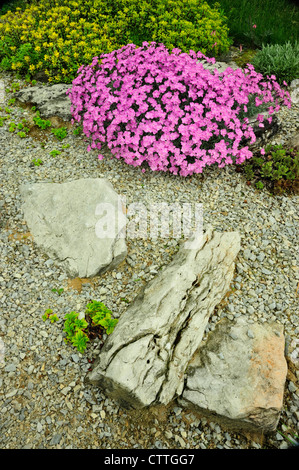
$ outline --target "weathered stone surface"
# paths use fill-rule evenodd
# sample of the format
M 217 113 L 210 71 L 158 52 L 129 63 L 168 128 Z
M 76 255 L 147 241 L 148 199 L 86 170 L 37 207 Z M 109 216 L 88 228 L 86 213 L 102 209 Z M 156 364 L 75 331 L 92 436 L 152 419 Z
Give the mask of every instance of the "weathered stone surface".
M 50 257 L 55 261 L 61 262 L 68 273 L 72 277 L 88 278 L 114 268 L 124 259 L 127 253 L 126 244 L 124 238 L 118 238 L 117 219 L 125 217 L 119 204 L 119 199 L 111 184 L 106 179 L 88 178 L 62 183 L 38 183 L 21 185 L 20 191 L 24 201 L 23 207 L 24 217 L 36 244 Z M 96 229 L 101 213 L 96 214 L 96 208 L 101 204 L 109 204 L 114 213 L 116 234 L 108 237 L 99 237 Z
M 37 86 L 27 87 L 15 93 L 15 96 L 20 102 L 28 104 L 30 103 L 36 105 L 42 118 L 49 118 L 55 116 L 59 117 L 65 121 L 70 121 L 72 117 L 70 110 L 71 105 L 70 98 L 66 95 L 66 91 L 71 87 L 67 84 L 55 84 L 48 86 Z
M 283 396 L 287 370 L 287 365 L 284 355 L 284 342 L 283 327 L 279 324 L 252 324 L 242 317 L 233 321 L 221 320 L 195 354 L 186 371 L 186 381 L 183 393 L 179 400 L 180 404 L 192 409 L 213 420 L 218 421 L 226 426 L 240 431 L 251 432 L 270 432 L 276 429 L 283 403 Z
M 182 246 L 170 264 L 160 271 L 155 278 L 144 287 L 134 301 L 122 315 L 113 333 L 107 340 L 96 362 L 93 370 L 86 378 L 87 382 L 97 385 L 122 404 L 136 408 L 141 408 L 155 403 L 166 405 L 176 396 L 180 395 L 183 388 L 185 368 L 201 341 L 209 318 L 215 307 L 222 299 L 229 287 L 234 271 L 234 261 L 240 249 L 240 237 L 237 232 L 225 233 L 216 233 L 209 226 L 201 238 L 198 234 L 191 243 L 192 238 Z
M 216 68 L 219 74 L 223 72 L 229 67 L 234 70 L 238 69 L 239 68 L 237 64 L 235 62 L 231 61 L 229 62 L 217 61 L 213 64 L 204 60 L 197 61 L 201 63 L 202 63 L 203 67 L 213 73 Z
M 268 122 L 267 117 L 268 117 L 267 113 L 260 112 L 259 114 L 265 116 L 263 123 L 264 127 L 259 127 L 259 123 L 257 120 L 257 115 L 254 116 L 248 119 L 250 125 L 253 129 L 253 131 L 256 137 L 256 141 L 252 144 L 250 144 L 250 140 L 246 143 L 251 151 L 260 151 L 261 147 L 264 147 L 268 145 L 276 134 L 281 130 L 277 116 L 275 114 L 271 115 L 272 119 L 271 123 Z

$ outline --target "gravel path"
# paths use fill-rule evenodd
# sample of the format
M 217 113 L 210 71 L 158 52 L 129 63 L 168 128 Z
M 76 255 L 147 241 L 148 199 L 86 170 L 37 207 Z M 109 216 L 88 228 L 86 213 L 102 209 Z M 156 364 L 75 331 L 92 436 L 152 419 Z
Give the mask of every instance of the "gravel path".
M 287 448 L 299 432 L 299 365 L 294 358 L 299 348 L 298 281 L 298 197 L 272 197 L 269 193 L 247 186 L 243 176 L 232 168 L 207 168 L 203 175 L 184 178 L 137 169 L 109 157 L 99 162 L 96 152 L 87 153 L 85 138 L 71 133 L 61 142 L 45 131 L 41 136 L 22 138 L 8 130 L 7 121 L 19 123 L 29 112 L 12 104 L 10 117 L 0 129 L 0 255 L 0 348 L 0 427 L 0 444 L 3 449 L 37 448 L 52 449 L 206 449 Z M 155 412 L 123 410 L 96 388 L 83 382 L 102 343 L 100 339 L 90 343 L 84 355 L 64 342 L 63 316 L 72 310 L 83 312 L 89 299 L 102 300 L 118 318 L 144 283 L 151 279 L 163 264 L 168 263 L 178 246 L 177 240 L 169 239 L 128 240 L 128 258 L 116 270 L 85 282 L 68 279 L 64 271 L 35 247 L 22 216 L 19 184 L 26 182 L 60 182 L 97 176 L 108 178 L 117 192 L 127 197 L 127 203 L 142 202 L 147 206 L 155 202 L 203 203 L 204 225 L 211 223 L 216 231 L 240 231 L 242 247 L 236 261 L 236 271 L 231 294 L 215 311 L 207 330 L 213 330 L 217 321 L 224 317 L 235 318 L 244 314 L 253 322 L 276 321 L 284 325 L 290 369 L 286 384 L 284 406 L 277 432 L 262 439 L 230 432 L 177 406 L 161 408 Z M 284 127 L 280 138 L 286 139 L 298 126 L 298 105 L 291 110 L 284 109 L 279 113 Z M 41 317 L 49 307 L 58 315 L 59 321 L 52 324 Z M 7 93 L 0 114 L 5 115 L 4 108 L 13 94 Z M 55 157 L 49 155 L 53 148 L 62 152 Z M 37 167 L 31 163 L 34 158 L 44 163 Z M 0 78 L 8 85 L 9 75 L 3 74 Z M 63 289 L 62 293 L 53 292 L 52 288 Z

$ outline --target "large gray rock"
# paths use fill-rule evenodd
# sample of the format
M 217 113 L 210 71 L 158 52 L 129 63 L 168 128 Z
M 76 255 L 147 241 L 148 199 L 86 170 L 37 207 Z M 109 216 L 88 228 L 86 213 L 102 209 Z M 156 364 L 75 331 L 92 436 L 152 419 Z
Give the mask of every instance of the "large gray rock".
M 282 325 L 273 323 L 260 325 L 256 323 L 249 323 L 243 316 L 234 321 L 222 320 L 216 325 L 215 330 L 209 334 L 208 339 L 200 347 L 190 363 L 186 372 L 186 382 L 184 390 L 179 401 L 181 405 L 198 412 L 202 415 L 214 421 L 218 421 L 226 427 L 245 432 L 262 432 L 267 433 L 275 430 L 282 410 L 284 389 L 287 371 L 287 365 L 284 355 L 284 349 L 285 343 Z
M 71 105 L 70 98 L 66 95 L 66 91 L 70 88 L 70 85 L 64 84 L 55 84 L 53 85 L 37 86 L 27 87 L 21 90 L 14 95 L 20 102 L 37 106 L 38 109 L 42 118 L 58 117 L 65 121 L 70 121 L 72 117 L 70 110 Z
M 25 220 L 38 247 L 54 260 L 62 263 L 69 276 L 86 278 L 94 276 L 110 269 L 114 269 L 126 256 L 127 252 L 125 239 L 117 236 L 122 225 L 117 226 L 117 221 L 125 217 L 122 211 L 119 198 L 112 186 L 106 179 L 91 178 L 61 183 L 38 183 L 21 185 L 20 191 L 24 201 L 23 208 Z M 104 213 L 101 209 L 98 213 L 97 208 L 102 204 L 107 204 L 111 211 L 110 215 L 115 217 L 115 232 L 111 233 L 106 238 L 103 229 L 99 236 L 98 225 Z
M 201 343 L 208 320 L 216 305 L 221 301 L 228 289 L 234 273 L 234 261 L 240 249 L 240 237 L 237 232 L 225 233 L 216 233 L 210 227 L 200 236 L 195 237 L 184 244 L 168 266 L 164 267 L 155 278 L 144 287 L 134 301 L 122 315 L 112 335 L 108 337 L 91 373 L 86 378 L 87 382 L 101 387 L 108 395 L 126 406 L 140 408 L 154 404 L 168 404 L 175 397 L 180 395 L 183 389 L 185 370 L 192 356 Z

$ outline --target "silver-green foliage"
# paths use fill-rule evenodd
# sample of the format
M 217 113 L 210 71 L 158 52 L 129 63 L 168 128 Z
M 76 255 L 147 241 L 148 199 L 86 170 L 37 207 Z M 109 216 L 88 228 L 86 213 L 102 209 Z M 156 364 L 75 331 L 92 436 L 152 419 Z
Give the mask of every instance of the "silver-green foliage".
M 289 84 L 293 79 L 299 78 L 299 44 L 297 40 L 293 45 L 289 42 L 282 45 L 269 45 L 263 46 L 261 50 L 256 54 L 252 60 L 252 64 L 257 72 L 261 73 L 265 76 L 274 74 L 278 82 L 281 84 L 285 81 Z

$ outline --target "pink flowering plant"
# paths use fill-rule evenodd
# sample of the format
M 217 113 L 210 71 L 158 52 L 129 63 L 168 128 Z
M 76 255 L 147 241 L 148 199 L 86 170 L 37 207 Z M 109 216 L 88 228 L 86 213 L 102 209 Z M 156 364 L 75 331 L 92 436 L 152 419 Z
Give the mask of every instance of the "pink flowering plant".
M 253 105 L 255 114 L 261 109 L 268 108 L 268 117 L 280 108 L 281 104 L 291 106 L 288 93 L 279 87 L 274 76 L 264 79 L 262 75 L 256 73 L 251 65 L 242 71 L 228 68 L 221 74 L 215 69 L 214 74 L 204 68 L 199 59 L 214 64 L 216 59 L 206 57 L 200 52 L 182 53 L 180 49 L 173 49 L 170 53 L 163 44 L 144 42 L 141 47 L 130 44 L 112 52 L 94 58 L 90 65 L 80 67 L 71 87 L 67 92 L 71 101 L 72 122 L 78 121 L 83 127 L 83 133 L 92 140 L 87 150 L 96 149 L 101 150 L 105 143 L 116 158 L 123 158 L 126 163 L 135 166 L 140 166 L 146 162 L 153 171 L 167 171 L 176 175 L 186 176 L 202 172 L 205 166 L 215 164 L 221 167 L 234 163 L 240 164 L 251 157 L 252 153 L 246 144 L 255 142 L 256 138 L 252 127 L 248 124 L 249 106 Z M 264 126 L 265 113 L 258 115 L 259 126 Z M 99 160 L 104 157 L 100 153 Z

